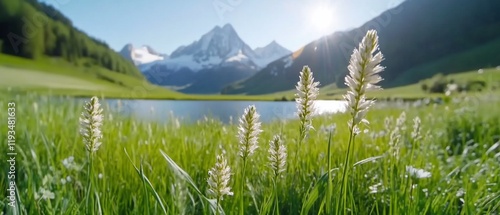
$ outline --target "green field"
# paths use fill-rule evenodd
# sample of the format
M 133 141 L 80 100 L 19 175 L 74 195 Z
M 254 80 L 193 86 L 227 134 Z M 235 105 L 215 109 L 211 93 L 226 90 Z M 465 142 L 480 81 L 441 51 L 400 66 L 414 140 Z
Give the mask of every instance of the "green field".
M 339 196 L 340 173 L 345 157 L 348 139 L 347 114 L 320 116 L 313 119 L 314 130 L 300 147 L 297 143 L 299 124 L 296 120 L 263 124 L 263 132 L 258 141 L 259 148 L 249 161 L 246 184 L 243 191 L 240 187 L 240 171 L 241 160 L 238 154 L 237 126 L 225 124 L 210 119 L 192 123 L 170 119 L 165 123 L 141 122 L 133 118 L 125 118 L 104 106 L 104 119 L 102 147 L 96 152 L 91 175 L 87 168 L 88 162 L 84 144 L 78 132 L 80 114 L 84 110 L 81 102 L 69 101 L 63 104 L 52 102 L 53 97 L 9 94 L 0 101 L 1 110 L 0 121 L 8 123 L 7 102 L 16 102 L 16 178 L 20 207 L 28 214 L 72 214 L 92 208 L 105 214 L 162 214 L 164 205 L 167 214 L 210 214 L 206 199 L 208 171 L 214 164 L 216 155 L 224 152 L 232 172 L 229 185 L 235 196 L 226 196 L 221 204 L 227 214 L 235 214 L 239 207 L 238 196 L 244 192 L 245 214 L 268 214 L 270 196 L 274 193 L 272 176 L 268 162 L 269 142 L 273 135 L 280 134 L 288 150 L 287 169 L 278 180 L 278 207 L 281 214 L 324 214 L 327 162 L 328 132 L 324 128 L 335 124 L 336 128 L 332 138 L 332 151 L 333 185 L 332 202 L 344 200 Z M 479 96 L 458 97 L 450 103 L 409 108 L 405 106 L 371 110 L 367 115 L 370 123 L 356 139 L 353 157 L 356 164 L 348 180 L 347 205 L 352 214 L 498 214 L 500 210 L 500 114 L 498 94 L 483 93 Z M 389 154 L 391 138 L 397 127 L 400 132 L 399 155 Z M 420 139 L 411 138 L 414 127 L 413 118 L 420 116 Z M 95 191 L 90 193 L 94 208 L 85 201 L 89 179 L 93 182 Z M 8 198 L 0 200 L 0 210 L 9 214 Z M 186 174 L 170 165 L 161 152 L 165 152 Z M 0 177 L 0 190 L 8 189 L 5 174 Z M 403 111 L 407 117 L 397 126 L 397 119 Z M 6 140 L 7 129 L 4 125 L 0 138 Z M 6 171 L 9 167 L 7 162 L 1 162 L 0 167 Z M 8 151 L 5 143 L 0 152 L 5 155 Z M 431 174 L 421 178 L 417 173 Z
M 94 153 L 88 153 L 81 128 L 84 108 L 82 100 L 68 99 L 64 96 L 97 96 L 107 98 L 269 100 L 294 97 L 294 90 L 261 96 L 186 95 L 152 85 L 141 79 L 119 74 L 100 68 L 69 64 L 53 58 L 32 61 L 0 55 L 2 61 L 0 85 L 3 89 L 2 94 L 0 120 L 6 124 L 0 136 L 6 142 L 0 151 L 9 158 L 0 165 L 6 174 L 0 178 L 0 189 L 8 191 L 8 196 L 0 200 L 0 211 L 11 214 L 74 214 L 319 214 L 500 214 L 500 70 L 495 68 L 438 76 L 410 85 L 373 92 L 367 95 L 378 100 L 403 99 L 412 100 L 437 97 L 443 97 L 442 103 L 422 103 L 418 106 L 397 102 L 388 102 L 384 108 L 372 108 L 366 117 L 370 123 L 362 126 L 357 135 L 352 136 L 348 125 L 351 115 L 347 113 L 315 116 L 307 138 L 300 139 L 302 132 L 299 120 L 279 121 L 263 124 L 256 151 L 244 161 L 240 153 L 240 142 L 239 132 L 245 129 L 234 123 L 227 124 L 208 118 L 192 122 L 171 118 L 153 122 L 145 122 L 137 118 L 121 116 L 118 110 L 103 105 L 103 129 L 91 130 L 92 135 L 102 132 L 102 146 Z M 455 92 L 445 97 L 442 93 L 427 93 L 422 88 L 423 84 L 432 86 L 443 82 L 466 86 L 471 83 L 480 83 L 481 87 L 468 92 Z M 272 167 L 270 149 L 275 135 L 279 135 L 286 150 L 285 165 L 278 175 Z M 346 90 L 329 85 L 320 89 L 319 99 L 341 99 Z M 220 190 L 234 193 L 221 199 L 208 191 L 215 189 L 208 183 L 221 185 Z M 220 163 L 218 169 L 213 169 L 218 155 L 222 155 L 227 159 L 228 171 Z M 214 179 L 211 175 L 224 172 L 224 177 Z M 235 122 L 252 121 L 252 117 Z M 10 184 L 15 176 L 16 185 Z

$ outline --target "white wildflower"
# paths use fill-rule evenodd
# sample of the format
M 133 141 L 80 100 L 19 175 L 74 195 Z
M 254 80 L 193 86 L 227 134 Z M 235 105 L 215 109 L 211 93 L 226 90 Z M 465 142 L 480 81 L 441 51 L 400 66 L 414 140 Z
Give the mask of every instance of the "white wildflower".
M 383 185 L 382 183 L 378 183 L 370 186 L 369 187 L 370 192 L 368 193 L 373 194 L 380 193 L 384 190 Z
M 426 171 L 425 170 L 416 168 L 412 166 L 406 166 L 406 170 L 409 175 L 414 178 L 418 179 L 427 178 L 431 177 L 431 173 Z
M 383 59 L 383 54 L 379 52 L 377 31 L 373 30 L 369 30 L 359 45 L 358 49 L 355 49 L 351 56 L 350 63 L 348 67 L 349 73 L 345 79 L 345 83 L 349 88 L 344 98 L 348 102 L 346 107 L 348 111 L 352 116 L 352 120 L 349 122 L 349 126 L 356 127 L 361 122 L 368 123 L 365 116 L 369 108 L 375 101 L 366 99 L 366 92 L 379 89 L 381 88 L 375 84 L 377 84 L 383 79 L 377 74 L 385 69 L 379 65 Z
M 37 193 L 35 193 L 35 199 L 40 200 L 38 199 L 47 200 L 53 199 L 55 198 L 55 194 L 49 190 L 48 190 L 44 188 L 40 188 L 39 192 Z
M 331 134 L 335 133 L 336 129 L 336 125 L 334 122 L 333 124 L 327 125 L 328 126 L 323 125 L 320 127 L 320 131 L 321 131 L 325 133 L 333 133 Z
M 274 171 L 274 175 L 277 176 L 284 171 L 285 171 L 285 169 L 287 154 L 286 148 L 281 139 L 279 135 L 275 135 L 271 141 L 270 140 L 269 157 L 270 165 L 273 171 Z
M 239 155 L 245 159 L 249 156 L 253 154 L 258 147 L 258 136 L 262 131 L 260 128 L 261 124 L 259 121 L 259 115 L 256 111 L 255 106 L 251 105 L 245 109 L 244 113 L 240 119 L 239 118 L 238 137 L 240 145 L 240 150 Z
M 90 101 L 85 104 L 85 109 L 82 114 L 80 118 L 80 133 L 82 136 L 87 149 L 90 152 L 96 152 L 99 148 L 101 144 L 100 140 L 102 139 L 101 129 L 103 118 L 101 105 L 99 102 L 98 98 L 94 96 Z
M 295 94 L 298 112 L 297 112 L 300 122 L 300 136 L 303 140 L 306 137 L 310 129 L 313 129 L 312 122 L 312 116 L 314 112 L 314 103 L 319 93 L 319 87 L 318 89 L 319 82 L 314 82 L 313 73 L 308 66 L 304 66 L 300 73 L 299 80 L 296 86 L 297 93 Z
M 69 156 L 68 158 L 63 159 L 62 163 L 65 168 L 69 170 L 74 170 L 79 171 L 81 170 L 81 166 L 77 164 L 74 160 L 74 158 L 73 156 Z
M 63 160 L 62 162 L 65 167 L 65 168 L 70 169 L 73 167 L 74 163 L 74 157 L 72 156 L 69 157 L 64 159 Z
M 218 198 L 222 200 L 224 195 L 232 196 L 234 192 L 231 192 L 231 188 L 229 186 L 229 182 L 231 174 L 231 168 L 227 165 L 227 161 L 222 155 L 218 155 L 217 160 L 215 166 L 208 172 L 209 176 L 207 181 L 209 186 L 208 195 Z

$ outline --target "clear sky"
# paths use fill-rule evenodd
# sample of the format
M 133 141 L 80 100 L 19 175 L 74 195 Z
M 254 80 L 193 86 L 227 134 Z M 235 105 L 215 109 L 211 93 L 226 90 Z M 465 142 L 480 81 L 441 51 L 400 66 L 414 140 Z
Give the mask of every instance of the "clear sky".
M 221 26 L 227 23 L 232 24 L 240 37 L 252 48 L 264 46 L 274 40 L 285 47 L 293 51 L 308 43 L 325 35 L 341 30 L 357 27 L 386 10 L 396 6 L 404 0 L 252 0 L 40 0 L 54 6 L 71 19 L 74 25 L 90 35 L 105 41 L 115 50 L 120 50 L 126 43 L 132 43 L 136 46 L 149 45 L 159 52 L 169 54 L 181 45 L 189 45 L 217 25 Z

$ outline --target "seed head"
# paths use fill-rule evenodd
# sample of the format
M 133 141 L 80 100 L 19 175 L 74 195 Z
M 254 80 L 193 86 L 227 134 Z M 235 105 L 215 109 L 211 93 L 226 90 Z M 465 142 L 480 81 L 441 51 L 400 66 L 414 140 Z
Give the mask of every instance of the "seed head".
M 313 128 L 312 123 L 312 116 L 314 112 L 314 103 L 319 93 L 319 82 L 314 82 L 313 73 L 308 66 L 304 66 L 300 73 L 299 80 L 296 86 L 297 93 L 295 94 L 296 100 L 296 105 L 298 110 L 297 114 L 300 120 L 300 126 L 301 138 L 305 138 L 309 130 Z
M 258 136 L 262 131 L 260 128 L 261 124 L 259 121 L 259 115 L 256 111 L 255 105 L 251 105 L 245 109 L 244 113 L 239 120 L 238 134 L 238 138 L 240 143 L 240 150 L 239 155 L 244 158 L 245 158 L 253 154 L 258 147 Z
M 286 161 L 287 155 L 286 147 L 283 143 L 279 135 L 275 135 L 271 141 L 270 140 L 269 157 L 270 165 L 275 175 L 276 176 L 277 176 L 285 170 Z
M 214 167 L 208 172 L 209 176 L 207 181 L 209 186 L 208 194 L 216 198 L 220 198 L 222 200 L 224 195 L 232 196 L 233 194 L 230 189 L 229 184 L 228 186 L 231 174 L 231 168 L 227 165 L 227 161 L 222 155 L 218 155 L 216 163 Z
M 80 119 L 80 133 L 83 138 L 83 141 L 86 146 L 87 150 L 92 153 L 92 152 L 96 152 L 99 148 L 101 144 L 100 140 L 102 137 L 101 129 L 103 118 L 101 105 L 99 102 L 98 98 L 94 96 L 91 100 L 84 105 L 85 110 L 82 113 Z
M 399 159 L 400 145 L 401 139 L 403 134 L 406 129 L 405 122 L 406 124 L 406 115 L 404 110 L 396 120 L 395 128 L 391 131 L 390 136 L 389 143 L 391 154 L 397 159 Z
M 383 54 L 379 52 L 377 31 L 373 30 L 369 30 L 360 44 L 358 48 L 353 51 L 348 68 L 349 72 L 345 79 L 345 83 L 349 89 L 344 97 L 347 102 L 347 110 L 349 111 L 353 118 L 349 124 L 355 127 L 361 122 L 368 123 L 365 116 L 369 108 L 375 101 L 366 99 L 366 92 L 374 90 L 381 89 L 377 84 L 383 79 L 378 75 L 384 68 L 378 64 L 383 60 Z
M 413 126 L 413 130 L 411 134 L 412 139 L 416 141 L 421 139 L 421 121 L 419 117 L 418 116 L 413 119 L 414 124 Z

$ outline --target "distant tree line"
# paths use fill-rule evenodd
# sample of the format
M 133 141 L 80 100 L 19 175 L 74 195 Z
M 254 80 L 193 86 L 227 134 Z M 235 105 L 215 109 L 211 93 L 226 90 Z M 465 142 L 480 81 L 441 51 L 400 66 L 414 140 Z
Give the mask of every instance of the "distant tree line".
M 70 20 L 52 6 L 33 0 L 0 0 L 0 52 L 7 54 L 33 59 L 39 58 L 43 56 L 60 57 L 68 61 L 76 64 L 93 65 L 97 65 L 113 71 L 138 77 L 143 77 L 142 75 L 133 64 L 111 49 L 105 42 L 89 36 L 82 31 L 75 28 Z
M 451 85 L 456 85 L 454 91 L 461 92 L 479 92 L 487 88 L 487 84 L 485 80 L 474 79 L 466 80 L 461 82 L 457 82 L 453 79 L 448 78 L 441 73 L 435 75 L 430 79 L 421 81 L 420 84 L 422 90 L 429 93 L 444 93 L 449 90 Z

